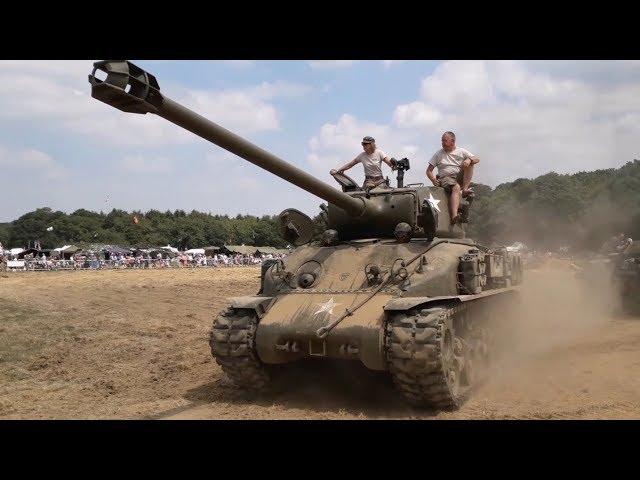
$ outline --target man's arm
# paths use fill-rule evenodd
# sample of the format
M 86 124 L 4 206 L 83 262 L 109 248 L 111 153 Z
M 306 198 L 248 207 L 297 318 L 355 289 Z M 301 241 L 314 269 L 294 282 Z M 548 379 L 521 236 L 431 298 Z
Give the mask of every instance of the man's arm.
M 466 158 L 463 162 L 463 166 L 466 167 L 479 163 L 480 161 L 479 157 L 476 156 L 467 150 L 464 150 Z
M 467 167 L 471 165 L 474 165 L 480 162 L 480 160 L 478 157 L 472 156 L 470 157 L 468 157 L 464 160 L 462 165 L 465 167 Z
M 429 163 L 427 170 L 426 169 L 426 174 L 429 179 L 433 184 L 435 186 L 440 186 L 440 183 L 436 176 L 434 172 L 434 165 L 430 164 Z
M 333 169 L 330 172 L 331 175 L 335 175 L 337 173 L 342 173 L 356 165 L 356 164 L 360 162 L 356 159 L 354 159 L 341 167 L 337 170 Z

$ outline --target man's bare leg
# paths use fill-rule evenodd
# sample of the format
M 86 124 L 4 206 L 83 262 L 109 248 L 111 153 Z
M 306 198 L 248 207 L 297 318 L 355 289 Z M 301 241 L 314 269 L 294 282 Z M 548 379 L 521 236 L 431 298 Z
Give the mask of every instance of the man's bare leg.
M 471 162 L 469 165 L 463 165 L 463 178 L 462 193 L 466 196 L 470 191 L 470 185 L 473 175 L 474 166 Z
M 452 187 L 449 205 L 449 210 L 451 222 L 452 225 L 457 222 L 458 218 L 458 214 L 457 214 L 460 203 L 461 195 L 461 186 L 457 184 Z

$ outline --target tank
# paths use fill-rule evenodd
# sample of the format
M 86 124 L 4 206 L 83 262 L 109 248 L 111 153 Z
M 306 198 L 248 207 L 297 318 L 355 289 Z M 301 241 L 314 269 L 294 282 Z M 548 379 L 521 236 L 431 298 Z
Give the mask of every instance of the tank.
M 640 243 L 634 242 L 621 251 L 613 253 L 599 252 L 591 258 L 576 262 L 573 266 L 576 278 L 580 281 L 591 295 L 600 295 L 612 308 L 612 313 L 619 313 L 636 315 L 640 313 Z
M 623 312 L 629 314 L 640 314 L 640 243 L 635 242 L 630 245 L 622 252 L 618 256 L 613 263 L 613 281 L 620 296 L 620 302 Z
M 127 61 L 97 61 L 89 78 L 93 97 L 127 113 L 155 114 L 219 146 L 328 202 L 319 211 L 326 228 L 319 239 L 314 237 L 313 219 L 293 208 L 279 214 L 282 237 L 296 247 L 285 259 L 263 263 L 259 290 L 255 295 L 230 297 L 228 308 L 215 317 L 210 334 L 210 346 L 213 357 L 235 384 L 252 391 L 267 388 L 281 365 L 311 357 L 362 362 L 367 369 L 388 372 L 405 398 L 413 404 L 438 409 L 456 408 L 464 402 L 492 357 L 492 320 L 500 310 L 513 301 L 523 277 L 520 256 L 503 248 L 489 249 L 465 237 L 464 224 L 450 225 L 445 189 L 418 184 L 404 185 L 403 174 L 409 167 L 409 159 L 394 161 L 398 183 L 394 188 L 389 182 L 365 191 L 346 175 L 335 175 L 337 189 L 164 96 L 155 77 Z M 464 200 L 460 210 L 465 223 L 468 219 L 470 202 Z

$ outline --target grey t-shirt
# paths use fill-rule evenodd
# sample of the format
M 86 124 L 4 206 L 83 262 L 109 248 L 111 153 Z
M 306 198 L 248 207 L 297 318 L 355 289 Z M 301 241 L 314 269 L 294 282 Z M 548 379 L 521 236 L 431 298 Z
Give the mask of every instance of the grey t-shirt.
M 464 160 L 475 156 L 472 153 L 465 149 L 457 146 L 453 151 L 447 152 L 442 149 L 438 150 L 429 161 L 430 164 L 438 168 L 438 174 L 441 176 L 454 176 L 458 174 Z
M 355 161 L 362 163 L 366 176 L 382 176 L 381 164 L 384 158 L 387 157 L 386 153 L 379 149 L 376 149 L 370 156 L 365 152 L 360 153 L 355 159 Z

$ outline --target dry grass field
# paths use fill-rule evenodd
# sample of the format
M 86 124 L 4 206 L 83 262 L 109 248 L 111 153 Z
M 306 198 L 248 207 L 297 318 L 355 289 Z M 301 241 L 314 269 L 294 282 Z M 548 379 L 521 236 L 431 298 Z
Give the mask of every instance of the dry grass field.
M 368 371 L 356 363 L 324 362 L 288 366 L 273 392 L 252 398 L 232 385 L 211 357 L 207 339 L 213 316 L 227 305 L 224 297 L 256 293 L 259 285 L 259 268 L 201 269 L 8 273 L 0 275 L 0 419 L 150 418 L 253 419 L 451 418 L 456 419 L 640 418 L 640 318 L 613 316 L 609 300 L 586 295 L 565 268 L 548 268 L 528 272 L 523 293 L 522 314 L 506 355 L 494 369 L 491 380 L 482 386 L 458 412 L 430 412 L 406 406 L 385 374 Z

